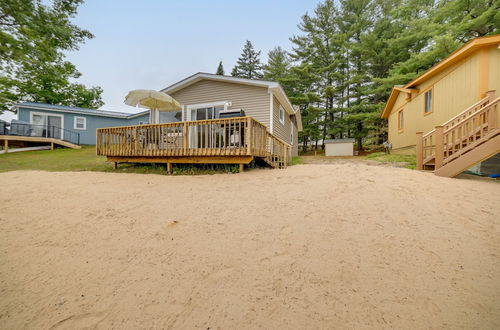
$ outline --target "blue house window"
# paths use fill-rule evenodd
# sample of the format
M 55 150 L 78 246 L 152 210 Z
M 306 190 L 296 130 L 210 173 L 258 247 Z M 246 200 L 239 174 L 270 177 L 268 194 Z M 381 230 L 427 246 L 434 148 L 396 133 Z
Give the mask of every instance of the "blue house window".
M 74 117 L 74 129 L 82 130 L 86 130 L 86 118 L 84 117 Z

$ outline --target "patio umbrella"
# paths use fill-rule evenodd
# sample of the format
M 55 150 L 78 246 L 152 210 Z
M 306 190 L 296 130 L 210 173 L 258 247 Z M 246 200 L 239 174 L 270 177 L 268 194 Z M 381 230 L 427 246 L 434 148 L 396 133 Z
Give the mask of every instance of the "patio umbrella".
M 159 123 L 159 111 L 177 111 L 181 110 L 181 106 L 178 101 L 177 101 L 169 95 L 165 93 L 152 90 L 134 90 L 129 92 L 125 99 L 124 103 L 128 105 L 141 107 L 150 109 L 150 123 Z

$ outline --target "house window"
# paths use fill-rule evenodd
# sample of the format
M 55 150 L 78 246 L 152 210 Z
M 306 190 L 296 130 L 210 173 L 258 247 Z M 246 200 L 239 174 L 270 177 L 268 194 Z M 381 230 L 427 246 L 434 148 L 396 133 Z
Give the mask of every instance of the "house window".
M 403 130 L 404 126 L 404 114 L 403 110 L 400 110 L 398 113 L 398 128 L 399 130 Z
M 425 104 L 424 113 L 426 114 L 432 112 L 432 107 L 433 103 L 432 96 L 432 89 L 431 89 L 426 92 L 425 93 Z
M 291 125 L 290 136 L 290 141 L 293 146 L 294 141 L 293 126 L 293 125 Z
M 139 121 L 139 125 L 145 125 L 146 123 L 147 122 L 141 121 Z
M 86 128 L 86 118 L 84 117 L 74 117 L 74 129 L 85 130 Z
M 282 106 L 280 106 L 279 109 L 279 118 L 280 122 L 284 125 L 284 123 L 285 115 L 284 110 Z

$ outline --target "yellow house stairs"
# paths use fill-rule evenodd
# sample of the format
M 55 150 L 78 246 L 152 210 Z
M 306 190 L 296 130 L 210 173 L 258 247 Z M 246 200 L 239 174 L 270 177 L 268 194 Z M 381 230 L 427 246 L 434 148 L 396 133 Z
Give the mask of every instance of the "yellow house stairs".
M 500 131 L 497 112 L 497 106 L 500 102 L 500 97 L 495 97 L 495 91 L 489 91 L 486 97 L 471 106 L 456 116 L 427 133 L 417 132 L 416 152 L 417 170 L 432 170 L 436 175 L 446 177 L 454 177 L 469 168 L 491 157 L 500 152 Z

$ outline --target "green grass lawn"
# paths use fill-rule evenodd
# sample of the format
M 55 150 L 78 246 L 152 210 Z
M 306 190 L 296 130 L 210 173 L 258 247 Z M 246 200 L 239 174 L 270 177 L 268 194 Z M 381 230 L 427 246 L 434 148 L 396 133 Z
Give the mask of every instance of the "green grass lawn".
M 81 149 L 62 149 L 35 151 L 9 153 L 0 155 L 0 172 L 19 170 L 35 170 L 58 171 L 103 171 L 113 169 L 113 165 L 106 162 L 106 158 L 96 156 L 95 147 L 88 146 Z
M 294 156 L 296 157 L 292 157 L 291 165 L 295 165 L 302 164 L 304 163 L 303 159 L 299 156 Z
M 415 169 L 416 165 L 416 157 L 413 155 L 405 155 L 387 154 L 383 152 L 376 152 L 365 156 L 365 159 L 377 161 L 385 163 L 402 163 L 406 168 Z
M 0 172 L 19 170 L 67 171 L 91 171 L 110 172 L 129 173 L 166 174 L 165 164 L 119 164 L 118 169 L 114 170 L 114 164 L 106 161 L 106 157 L 100 156 L 96 156 L 95 146 L 85 146 L 80 149 L 72 149 L 60 148 L 62 149 L 22 152 L 0 154 Z M 213 174 L 217 173 L 238 172 L 238 165 L 224 165 L 220 166 L 212 165 L 189 165 L 174 165 L 174 175 L 179 174 Z

